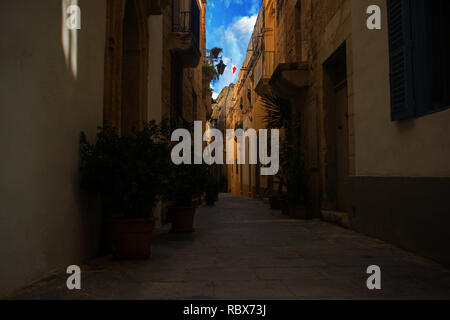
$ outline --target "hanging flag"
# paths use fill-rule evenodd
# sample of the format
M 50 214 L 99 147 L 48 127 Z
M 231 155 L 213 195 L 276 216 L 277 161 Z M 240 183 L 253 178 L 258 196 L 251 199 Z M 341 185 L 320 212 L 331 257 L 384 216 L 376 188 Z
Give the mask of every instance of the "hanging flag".
M 237 70 L 237 67 L 233 65 L 232 68 L 232 74 L 234 75 Z

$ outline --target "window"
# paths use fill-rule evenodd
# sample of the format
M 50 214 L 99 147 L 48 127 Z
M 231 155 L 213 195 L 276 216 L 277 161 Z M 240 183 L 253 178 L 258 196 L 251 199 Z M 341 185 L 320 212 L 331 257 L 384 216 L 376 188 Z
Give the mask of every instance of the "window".
M 446 16 L 450 11 L 450 1 L 446 0 L 388 0 L 389 34 L 390 67 L 391 105 L 391 116 L 393 121 L 401 120 L 414 117 L 418 117 L 445 109 L 450 107 L 450 45 L 447 38 L 450 33 L 450 24 L 446 23 Z

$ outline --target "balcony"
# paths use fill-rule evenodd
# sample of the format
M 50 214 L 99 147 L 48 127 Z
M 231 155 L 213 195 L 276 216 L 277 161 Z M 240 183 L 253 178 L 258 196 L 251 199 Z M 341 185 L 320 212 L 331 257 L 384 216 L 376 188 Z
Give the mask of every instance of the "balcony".
M 184 67 L 197 67 L 200 61 L 201 56 L 200 43 L 200 27 L 201 23 L 200 6 L 198 0 L 173 0 L 172 7 L 172 31 L 169 36 L 169 49 L 180 59 L 181 63 Z
M 260 95 L 266 94 L 270 88 L 269 83 L 273 73 L 275 64 L 275 51 L 263 51 L 260 55 L 256 63 L 254 70 L 254 90 Z
M 309 69 L 307 61 L 302 63 L 281 63 L 277 65 L 269 82 L 271 86 L 278 95 L 285 98 L 292 98 L 296 96 L 302 89 L 306 88 L 310 85 L 309 80 Z

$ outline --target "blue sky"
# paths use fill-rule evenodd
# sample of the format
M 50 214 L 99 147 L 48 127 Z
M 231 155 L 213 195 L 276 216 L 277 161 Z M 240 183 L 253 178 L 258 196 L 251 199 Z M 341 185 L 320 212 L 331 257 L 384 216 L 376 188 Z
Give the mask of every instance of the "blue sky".
M 239 71 L 245 58 L 248 45 L 256 20 L 260 8 L 261 0 L 208 0 L 207 5 L 206 27 L 207 43 L 207 48 L 219 47 L 223 49 L 224 62 L 228 67 L 220 80 L 213 84 L 213 88 L 214 92 L 213 96 L 215 99 L 222 89 L 227 86 L 232 82 L 236 82 Z M 238 70 L 233 76 L 232 74 L 232 65 L 236 66 Z

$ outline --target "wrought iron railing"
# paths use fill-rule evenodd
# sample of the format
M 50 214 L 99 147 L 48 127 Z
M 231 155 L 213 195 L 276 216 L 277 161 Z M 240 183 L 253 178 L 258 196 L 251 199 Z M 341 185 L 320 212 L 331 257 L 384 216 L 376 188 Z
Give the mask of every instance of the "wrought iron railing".
M 263 75 L 261 75 L 265 78 L 269 78 L 272 76 L 275 66 L 275 51 L 264 51 L 263 56 Z
M 201 43 L 200 42 L 200 9 L 198 5 L 197 0 L 173 0 L 172 13 L 172 31 L 175 32 L 192 33 L 197 44 Z

